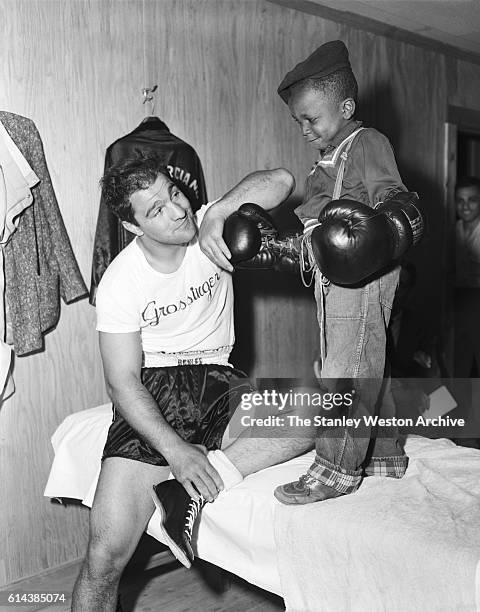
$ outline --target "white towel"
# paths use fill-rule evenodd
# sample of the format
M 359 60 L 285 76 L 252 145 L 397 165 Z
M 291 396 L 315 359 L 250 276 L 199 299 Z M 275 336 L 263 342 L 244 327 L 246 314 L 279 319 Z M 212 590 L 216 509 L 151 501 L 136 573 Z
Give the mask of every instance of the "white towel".
M 109 428 L 113 416 L 112 404 L 108 403 L 101 406 L 81 411 L 68 416 L 55 431 L 52 440 L 55 455 L 44 495 L 53 498 L 70 497 L 79 499 L 86 505 L 91 507 L 101 467 L 101 459 Z
M 278 565 L 287 612 L 379 612 L 474 611 L 479 593 L 478 575 L 480 560 L 480 450 L 460 447 L 447 440 L 429 440 L 409 435 L 407 449 L 411 464 L 402 480 L 374 477 L 367 478 L 356 493 L 336 499 L 295 507 L 278 504 L 275 516 L 275 531 Z

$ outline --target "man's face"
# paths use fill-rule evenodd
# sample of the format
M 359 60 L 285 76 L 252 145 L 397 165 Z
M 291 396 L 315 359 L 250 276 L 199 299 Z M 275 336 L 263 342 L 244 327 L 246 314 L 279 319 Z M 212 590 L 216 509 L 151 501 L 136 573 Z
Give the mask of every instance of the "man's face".
M 343 102 L 336 102 L 330 97 L 320 92 L 309 88 L 294 91 L 288 102 L 289 109 L 294 120 L 300 125 L 304 137 L 316 150 L 323 150 L 329 145 L 340 130 L 347 122 L 343 109 Z
M 480 217 L 480 189 L 474 186 L 458 188 L 455 194 L 455 201 L 457 213 L 458 215 L 464 222 L 469 223 L 476 220 Z
M 146 189 L 140 189 L 129 196 L 137 226 L 127 223 L 126 228 L 140 236 L 144 236 L 155 242 L 163 244 L 180 245 L 190 242 L 196 234 L 196 227 L 189 201 L 170 179 L 160 173 L 154 183 Z

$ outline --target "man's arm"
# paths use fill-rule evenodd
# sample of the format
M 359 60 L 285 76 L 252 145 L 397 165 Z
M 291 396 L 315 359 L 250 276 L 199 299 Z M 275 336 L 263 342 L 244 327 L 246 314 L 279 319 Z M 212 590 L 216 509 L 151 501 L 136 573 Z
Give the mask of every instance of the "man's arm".
M 287 198 L 293 191 L 295 187 L 295 181 L 293 175 L 287 170 L 283 168 L 272 170 L 258 171 L 248 175 L 239 183 L 214 204 L 210 208 L 206 213 L 200 227 L 199 234 L 199 242 L 202 250 L 215 264 L 228 271 L 233 271 L 233 267 L 229 261 L 231 254 L 222 237 L 224 223 L 226 218 L 237 210 L 243 203 L 252 202 L 257 204 L 266 210 L 274 208 Z
M 183 485 L 191 497 L 198 498 L 197 490 L 208 500 L 212 501 L 223 487 L 222 480 L 207 458 L 204 447 L 190 444 L 184 441 L 163 418 L 154 399 L 142 383 L 140 378 L 142 354 L 140 332 L 124 333 L 110 333 L 100 332 L 99 337 L 101 354 L 108 393 L 116 408 L 135 431 L 154 449 L 165 457 L 175 478 Z

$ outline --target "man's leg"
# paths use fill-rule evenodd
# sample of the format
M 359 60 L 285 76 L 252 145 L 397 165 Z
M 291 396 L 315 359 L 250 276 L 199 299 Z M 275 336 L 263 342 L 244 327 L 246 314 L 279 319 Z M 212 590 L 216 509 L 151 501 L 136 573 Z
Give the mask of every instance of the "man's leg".
M 274 417 L 281 415 L 284 425 L 266 427 L 254 425 L 243 428 L 238 427 L 239 417 L 243 412 L 239 405 L 232 417 L 229 428 L 225 431 L 222 441 L 221 449 L 227 458 L 244 477 L 250 474 L 293 458 L 312 449 L 317 429 L 313 424 L 309 427 L 303 426 L 301 437 L 295 437 L 300 428 L 286 425 L 286 417 L 297 414 L 302 417 L 313 416 L 310 407 L 306 410 L 299 406 L 289 406 L 280 412 L 275 406 L 259 406 L 255 412 L 256 417 L 264 418 L 270 415 Z M 307 393 L 319 393 L 317 388 L 302 388 L 295 391 Z M 237 423 L 236 431 L 241 433 L 236 437 L 232 437 L 231 425 Z
M 169 468 L 117 457 L 111 457 L 104 460 L 91 512 L 89 540 L 86 557 L 74 588 L 72 599 L 72 612 L 114 612 L 116 608 L 118 584 L 123 571 L 133 553 L 144 530 L 154 510 L 154 505 L 150 492 L 153 484 L 167 478 L 169 473 Z
M 302 437 L 295 437 L 296 432 L 294 426 L 290 429 L 281 426 L 268 429 L 268 437 L 265 432 L 265 427 L 258 426 L 228 429 L 223 433 L 222 450 L 212 450 L 208 452 L 207 457 L 222 479 L 225 492 L 242 481 L 244 476 L 281 462 L 286 461 L 313 448 L 316 429 L 313 424 L 308 428 L 303 428 Z M 194 558 L 191 542 L 194 524 L 205 502 L 204 498 L 195 499 L 191 498 L 179 481 L 172 479 L 154 486 L 154 501 L 160 513 L 165 541 L 177 559 L 189 568 Z M 266 416 L 269 410 L 273 415 L 278 414 L 278 409 L 266 407 L 263 413 L 260 407 L 258 416 Z M 243 413 L 239 404 L 231 421 L 239 421 L 238 416 Z M 281 414 L 294 414 L 298 409 L 291 407 Z

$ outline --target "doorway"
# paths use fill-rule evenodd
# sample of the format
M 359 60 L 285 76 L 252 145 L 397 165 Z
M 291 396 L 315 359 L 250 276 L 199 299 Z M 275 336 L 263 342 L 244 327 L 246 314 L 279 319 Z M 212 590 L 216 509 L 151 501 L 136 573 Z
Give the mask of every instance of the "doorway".
M 444 248 L 445 279 L 444 294 L 445 298 L 443 319 L 445 332 L 444 336 L 445 360 L 451 377 L 454 372 L 454 300 L 455 276 L 455 228 L 457 220 L 455 201 L 455 185 L 460 178 L 473 177 L 480 178 L 480 112 L 457 107 L 449 107 L 445 132 L 445 211 Z M 470 411 L 478 414 L 478 406 L 480 406 L 480 373 L 478 365 L 473 365 L 469 374 L 470 382 L 466 379 L 456 379 L 454 385 L 460 389 L 461 385 L 468 387 L 468 400 L 465 405 L 470 406 Z M 472 432 L 472 436 L 478 438 L 477 433 Z
M 445 125 L 445 144 L 444 165 L 445 222 L 443 236 L 443 242 L 444 246 L 443 259 L 445 274 L 443 291 L 442 324 L 444 331 L 443 345 L 445 350 L 445 360 L 448 371 L 453 373 L 453 291 L 455 283 L 455 224 L 457 219 L 455 207 L 455 185 L 459 177 L 472 176 L 480 177 L 480 112 L 460 107 L 448 106 L 447 121 Z
M 465 131 L 458 129 L 457 132 L 457 177 L 462 177 L 471 176 L 480 178 L 480 133 Z

